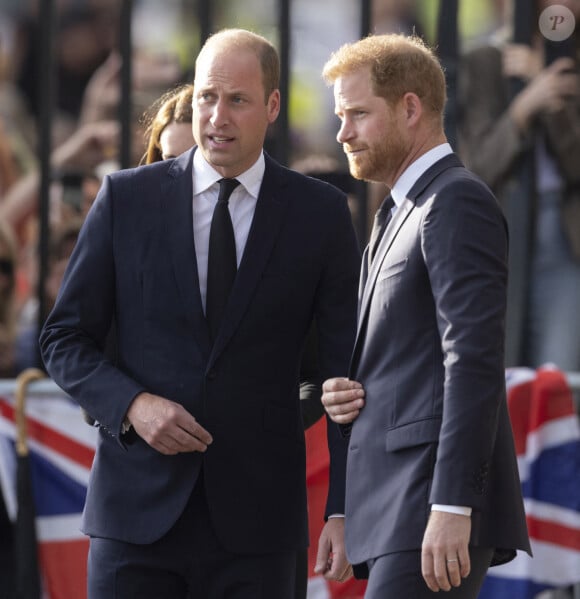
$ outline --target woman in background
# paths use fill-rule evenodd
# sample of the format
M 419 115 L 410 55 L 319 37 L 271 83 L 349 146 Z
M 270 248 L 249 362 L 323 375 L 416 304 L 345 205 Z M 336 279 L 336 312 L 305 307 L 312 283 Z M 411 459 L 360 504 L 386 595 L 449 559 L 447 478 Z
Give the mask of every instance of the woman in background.
M 538 28 L 534 33 L 530 45 L 509 43 L 507 39 L 492 39 L 489 44 L 475 48 L 464 55 L 459 73 L 460 123 L 460 152 L 467 166 L 483 178 L 504 205 L 511 229 L 520 221 L 524 202 L 531 202 L 533 221 L 524 255 L 528 263 L 526 288 L 514 293 L 518 305 L 508 302 L 506 365 L 537 367 L 551 362 L 561 369 L 574 371 L 580 369 L 580 314 L 577 308 L 580 297 L 580 170 L 577 163 L 580 150 L 580 37 L 578 27 L 568 41 L 570 54 L 550 61 L 547 42 Z M 519 176 L 521 159 L 528 154 L 533 162 L 529 188 L 522 186 Z M 580 20 L 580 0 L 559 0 L 557 4 L 565 5 Z M 556 2 L 552 0 L 536 0 L 536 24 L 542 11 Z M 510 85 L 513 79 L 522 81 L 522 88 L 512 96 Z M 521 274 L 513 270 L 513 282 Z
M 148 112 L 145 135 L 146 147 L 146 152 L 141 160 L 141 164 L 147 164 L 175 157 L 192 147 L 195 143 L 192 131 L 192 107 L 193 85 L 185 84 L 167 92 L 152 105 Z

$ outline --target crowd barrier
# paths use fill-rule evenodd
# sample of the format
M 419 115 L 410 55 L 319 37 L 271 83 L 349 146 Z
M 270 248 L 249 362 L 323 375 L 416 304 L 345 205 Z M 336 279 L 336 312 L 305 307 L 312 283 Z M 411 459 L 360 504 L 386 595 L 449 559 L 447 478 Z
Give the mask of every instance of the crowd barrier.
M 87 540 L 80 531 L 80 519 L 98 431 L 84 422 L 79 407 L 49 379 L 36 380 L 44 374 L 34 371 L 25 373 L 16 380 L 0 380 L 0 484 L 9 517 L 15 522 L 24 502 L 17 489 L 17 472 L 23 456 L 27 461 L 34 499 L 37 556 L 17 556 L 32 563 L 39 559 L 43 599 L 85 599 Z M 479 599 L 533 599 L 548 589 L 573 585 L 580 590 L 580 422 L 573 392 L 580 392 L 580 373 L 564 373 L 550 369 L 534 370 L 519 368 L 506 371 L 509 404 L 534 558 L 521 554 L 507 565 L 491 569 Z M 309 572 L 308 599 L 359 599 L 364 595 L 365 582 L 353 580 L 343 584 L 331 583 L 313 575 L 316 552 L 316 542 L 322 526 L 328 476 L 328 454 L 325 438 L 326 423 L 323 419 L 306 431 L 307 455 L 307 480 L 311 541 L 308 559 Z M 19 384 L 22 388 L 23 375 L 27 388 L 19 394 Z M 23 413 L 25 396 L 25 417 L 19 421 L 19 413 Z M 580 599 L 577 589 L 575 598 Z

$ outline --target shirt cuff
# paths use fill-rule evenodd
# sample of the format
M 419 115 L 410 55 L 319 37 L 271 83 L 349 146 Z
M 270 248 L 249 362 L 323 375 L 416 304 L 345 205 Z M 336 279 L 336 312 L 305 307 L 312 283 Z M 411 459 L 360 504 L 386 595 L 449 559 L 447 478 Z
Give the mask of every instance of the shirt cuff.
M 433 504 L 431 508 L 432 511 L 439 511 L 451 513 L 461 515 L 467 516 L 471 516 L 472 511 L 472 507 L 462 506 L 458 506 L 438 504 Z
M 343 518 L 345 517 L 344 514 L 336 513 L 337 514 L 332 514 L 328 516 L 328 519 L 337 518 Z
M 130 430 L 132 426 L 127 417 L 125 417 L 121 427 L 121 433 L 122 435 L 126 434 Z

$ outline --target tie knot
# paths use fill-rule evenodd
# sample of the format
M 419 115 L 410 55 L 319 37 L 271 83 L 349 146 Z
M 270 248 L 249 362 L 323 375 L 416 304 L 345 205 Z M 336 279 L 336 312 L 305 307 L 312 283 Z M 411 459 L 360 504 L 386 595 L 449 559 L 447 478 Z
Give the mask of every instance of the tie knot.
M 379 209 L 385 212 L 391 211 L 395 204 L 393 199 L 391 195 L 389 193 L 389 195 L 385 197 Z
M 391 195 L 388 195 L 383 201 L 376 213 L 369 244 L 369 259 L 372 261 L 381 239 L 391 217 L 392 213 L 392 209 L 394 205 L 394 201 Z
M 381 227 L 390 216 L 392 209 L 394 205 L 394 201 L 390 195 L 385 197 L 383 201 L 379 207 L 376 213 L 376 220 Z
M 219 188 L 218 202 L 228 202 L 230 196 L 234 189 L 239 185 L 239 181 L 236 179 L 226 178 L 222 178 L 219 181 L 220 190 Z

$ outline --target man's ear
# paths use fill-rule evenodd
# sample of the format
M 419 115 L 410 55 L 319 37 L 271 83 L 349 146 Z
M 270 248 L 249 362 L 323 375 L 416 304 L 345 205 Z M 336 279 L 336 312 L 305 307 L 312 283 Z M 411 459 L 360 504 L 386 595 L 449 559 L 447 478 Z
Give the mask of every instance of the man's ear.
M 268 99 L 267 108 L 268 106 L 268 119 L 270 124 L 274 123 L 279 115 L 281 102 L 280 91 L 277 89 L 273 90 Z
M 423 110 L 421 100 L 415 93 L 411 92 L 406 92 L 403 97 L 403 107 L 405 111 L 408 126 L 415 126 L 419 121 L 422 115 Z

